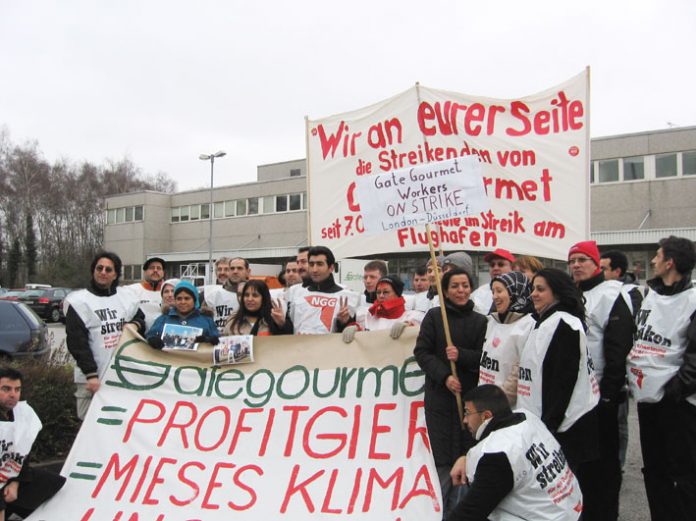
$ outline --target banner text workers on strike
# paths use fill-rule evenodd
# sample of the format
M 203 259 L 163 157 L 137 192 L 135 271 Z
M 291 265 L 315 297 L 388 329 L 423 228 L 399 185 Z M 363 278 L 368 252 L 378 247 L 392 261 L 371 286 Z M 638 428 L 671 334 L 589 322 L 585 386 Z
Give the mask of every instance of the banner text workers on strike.
M 356 185 L 356 190 L 361 209 L 365 233 L 373 234 L 465 216 L 488 210 L 489 206 L 483 182 L 479 160 L 475 157 L 462 157 L 434 163 L 430 163 L 382 174 L 367 176 L 359 178 Z

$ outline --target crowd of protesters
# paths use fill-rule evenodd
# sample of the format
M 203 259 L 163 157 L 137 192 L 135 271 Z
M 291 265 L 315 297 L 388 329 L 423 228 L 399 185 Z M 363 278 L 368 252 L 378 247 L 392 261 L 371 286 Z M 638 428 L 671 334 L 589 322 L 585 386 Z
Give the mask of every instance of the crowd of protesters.
M 617 520 L 626 438 L 626 402 L 629 393 L 637 400 L 645 484 L 652 520 L 688 520 L 696 515 L 696 291 L 690 280 L 696 257 L 692 241 L 671 236 L 660 241 L 653 262 L 654 277 L 643 290 L 627 271 L 626 257 L 619 251 L 600 253 L 594 241 L 583 241 L 569 248 L 567 271 L 546 267 L 534 256 L 516 256 L 501 247 L 484 255 L 491 281 L 476 287 L 471 256 L 462 251 L 432 259 L 413 274 L 414 294 L 404 295 L 404 280 L 388 272 L 385 261 L 369 261 L 364 268 L 364 292 L 360 294 L 335 282 L 338 266 L 331 250 L 320 245 L 302 249 L 283 266 L 283 288 L 271 290 L 262 280 L 252 279 L 247 259 L 219 259 L 216 269 L 218 284 L 205 287 L 202 295 L 186 281 L 164 280 L 165 260 L 149 258 L 143 267 L 146 280 L 132 287 L 118 288 L 121 261 L 114 253 L 100 253 L 93 260 L 91 285 L 67 298 L 66 326 L 68 347 L 76 361 L 77 399 L 83 417 L 92 394 L 97 392 L 112 350 L 125 323 L 131 322 L 154 348 L 162 348 L 161 329 L 167 323 L 198 325 L 206 330 L 197 341 L 216 343 L 219 335 L 339 334 L 350 344 L 361 331 L 387 330 L 397 339 L 408 326 L 419 330 L 413 353 L 425 376 L 425 418 L 443 497 L 443 520 L 502 519 Z M 538 466 L 554 470 L 538 477 Z M 463 409 L 455 397 L 463 394 Z

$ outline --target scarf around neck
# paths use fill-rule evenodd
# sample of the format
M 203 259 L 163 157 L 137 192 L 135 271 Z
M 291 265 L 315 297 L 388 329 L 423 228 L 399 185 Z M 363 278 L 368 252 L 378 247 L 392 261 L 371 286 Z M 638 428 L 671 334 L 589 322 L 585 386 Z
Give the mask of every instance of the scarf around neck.
M 405 312 L 405 301 L 403 297 L 398 297 L 383 301 L 376 301 L 368 310 L 371 315 L 378 318 L 396 319 L 402 316 Z

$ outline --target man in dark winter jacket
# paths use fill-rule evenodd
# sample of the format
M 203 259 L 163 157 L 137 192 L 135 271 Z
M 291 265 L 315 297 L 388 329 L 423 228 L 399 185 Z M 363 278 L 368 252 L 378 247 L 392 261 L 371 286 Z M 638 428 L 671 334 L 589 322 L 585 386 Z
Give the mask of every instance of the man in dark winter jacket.
M 124 324 L 128 322 L 134 323 L 142 335 L 145 329 L 145 316 L 139 307 L 139 301 L 133 293 L 118 286 L 122 265 L 120 258 L 113 252 L 101 252 L 94 256 L 91 265 L 91 278 L 88 288 L 70 293 L 65 299 L 66 337 L 67 348 L 76 361 L 75 373 L 77 408 L 78 418 L 84 419 L 94 393 L 98 391 L 103 377 L 114 350 L 118 346 Z

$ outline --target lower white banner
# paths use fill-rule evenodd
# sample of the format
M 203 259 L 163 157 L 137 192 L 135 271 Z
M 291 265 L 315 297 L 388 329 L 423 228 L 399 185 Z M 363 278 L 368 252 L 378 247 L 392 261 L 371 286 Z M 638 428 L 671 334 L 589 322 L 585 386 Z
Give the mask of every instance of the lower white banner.
M 68 478 L 62 490 L 28 519 L 32 520 L 125 521 L 193 521 L 281 519 L 302 520 L 441 520 L 440 490 L 425 427 L 422 396 L 424 378 L 411 354 L 417 330 L 409 327 L 399 340 L 391 340 L 388 330 L 358 334 L 353 344 L 345 345 L 339 335 L 259 337 L 255 341 L 255 363 L 242 366 L 213 367 L 210 347 L 194 352 L 157 352 L 126 331 L 61 473 Z

